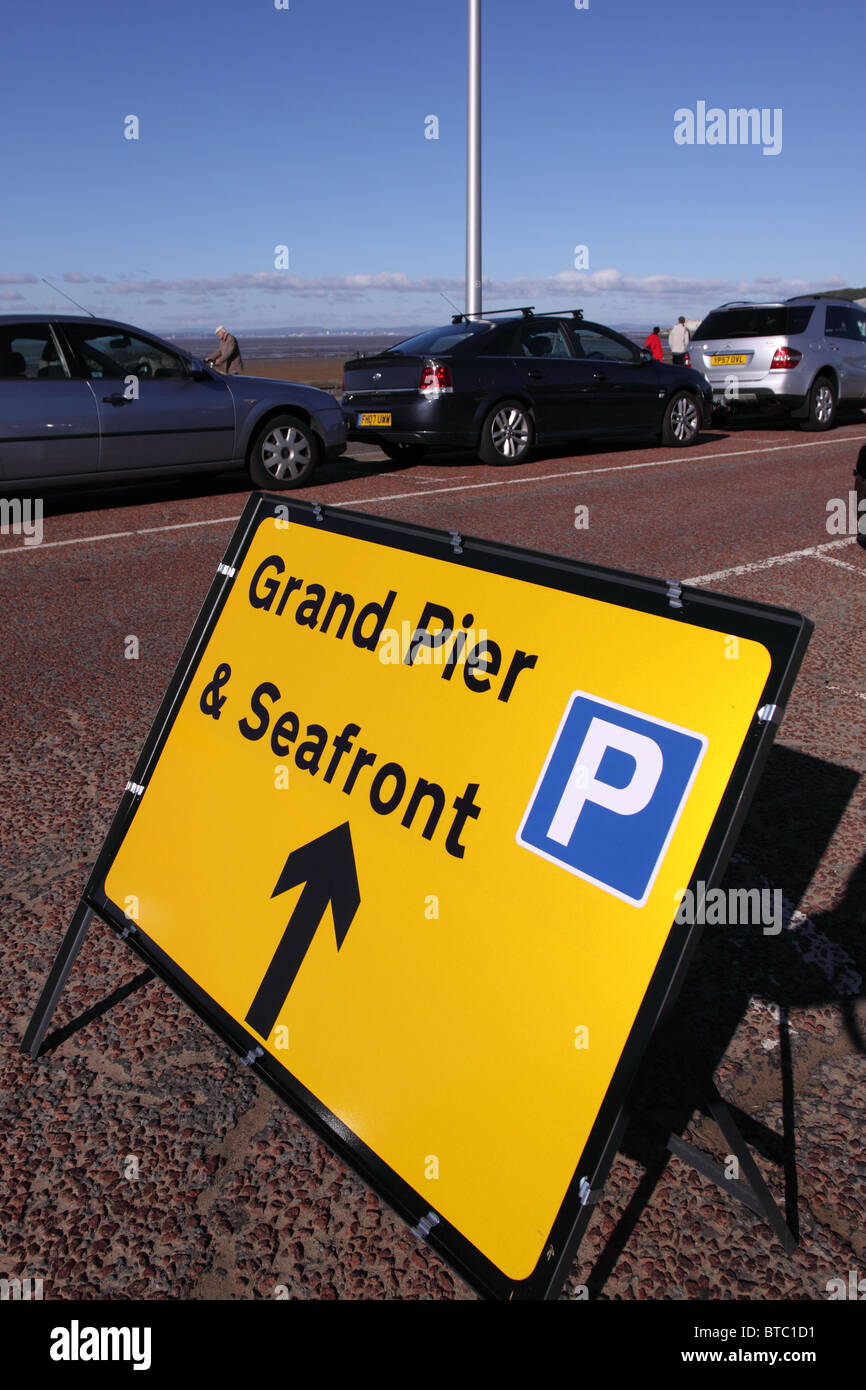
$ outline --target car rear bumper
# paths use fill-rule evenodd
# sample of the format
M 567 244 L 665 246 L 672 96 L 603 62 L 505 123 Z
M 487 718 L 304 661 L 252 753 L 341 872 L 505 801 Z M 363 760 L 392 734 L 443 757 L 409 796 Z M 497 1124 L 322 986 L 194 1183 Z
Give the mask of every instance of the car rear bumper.
M 781 410 L 794 410 L 805 406 L 807 397 L 801 394 L 777 391 L 768 386 L 763 386 L 749 383 L 737 385 L 735 392 L 727 391 L 724 386 L 712 383 L 714 407 L 720 408 L 734 409 L 738 407 L 755 408 L 775 407 Z
M 369 428 L 359 429 L 349 428 L 348 437 L 351 442 L 364 442 L 381 447 L 384 442 L 390 445 L 401 444 L 423 445 L 428 448 L 443 451 L 454 451 L 472 449 L 473 445 L 469 443 L 465 434 L 449 434 L 441 431 L 379 430 Z
M 475 448 L 477 441 L 472 418 L 465 401 L 449 393 L 435 394 L 407 393 L 401 395 L 362 397 L 348 395 L 342 399 L 348 437 L 351 441 L 364 441 L 379 445 L 383 442 L 413 444 L 446 450 Z M 390 424 L 361 425 L 361 420 L 365 415 L 390 417 Z

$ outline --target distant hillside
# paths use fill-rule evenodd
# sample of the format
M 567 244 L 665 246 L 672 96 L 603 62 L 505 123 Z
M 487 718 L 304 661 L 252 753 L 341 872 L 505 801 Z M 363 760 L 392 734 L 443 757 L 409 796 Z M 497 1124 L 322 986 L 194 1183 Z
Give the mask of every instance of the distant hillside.
M 829 290 L 821 292 L 814 292 L 814 297 L 821 298 L 832 298 L 858 300 L 866 298 L 866 287 L 850 288 Z

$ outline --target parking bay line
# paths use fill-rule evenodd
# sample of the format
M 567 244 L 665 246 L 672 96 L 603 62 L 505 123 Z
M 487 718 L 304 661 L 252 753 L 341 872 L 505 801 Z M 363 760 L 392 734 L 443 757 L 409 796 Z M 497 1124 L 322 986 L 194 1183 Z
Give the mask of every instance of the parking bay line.
M 804 558 L 831 559 L 824 552 L 855 544 L 857 540 L 856 535 L 834 541 L 789 552 L 757 561 L 746 563 L 715 572 L 684 579 L 679 582 L 693 586 L 734 576 L 749 574 L 792 562 Z M 844 567 L 854 569 L 857 567 L 845 565 Z
M 675 463 L 686 463 L 807 448 L 819 447 L 817 440 L 805 444 L 774 446 L 758 449 L 731 451 L 709 455 L 705 454 L 691 456 L 681 455 L 634 464 L 576 470 L 544 475 L 539 475 L 442 488 L 429 489 L 425 492 L 394 494 L 347 500 L 329 504 L 336 507 L 347 507 L 355 505 L 406 499 L 411 497 L 422 498 L 427 495 L 520 485 L 614 472 L 660 467 Z M 826 446 L 860 442 L 866 440 L 865 435 L 822 441 L 821 445 Z
M 838 566 L 854 572 L 862 578 L 866 578 L 866 568 L 851 564 L 850 563 L 828 555 L 824 553 L 815 554 L 815 557 L 823 562 Z
M 828 683 L 825 688 L 844 693 L 855 697 L 866 702 L 866 693 L 856 691 L 843 687 Z
M 42 542 L 32 545 L 23 544 L 19 546 L 0 548 L 0 554 L 36 553 L 51 548 L 130 537 L 174 530 L 222 524 L 236 524 L 240 518 L 240 514 L 233 516 L 172 524 L 113 533 L 105 533 L 50 542 Z
M 324 505 L 339 508 L 410 499 L 421 500 L 424 496 L 563 480 L 584 476 L 661 467 L 677 463 L 704 462 L 718 459 L 854 443 L 866 440 L 865 435 L 794 445 L 772 446 L 759 449 L 749 449 L 691 456 L 679 455 L 664 459 L 632 464 L 578 470 L 446 487 L 427 489 L 423 491 L 365 497 L 331 502 Z M 73 538 L 60 541 L 0 548 L 0 555 L 42 551 L 49 548 L 184 529 L 237 522 L 241 517 L 237 516 L 172 524 L 129 531 Z

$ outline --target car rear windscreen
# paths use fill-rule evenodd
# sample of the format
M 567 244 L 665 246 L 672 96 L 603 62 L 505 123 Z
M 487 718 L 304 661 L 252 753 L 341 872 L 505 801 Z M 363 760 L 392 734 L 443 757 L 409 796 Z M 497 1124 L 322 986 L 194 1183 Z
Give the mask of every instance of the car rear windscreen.
M 427 356 L 437 356 L 450 353 L 474 336 L 491 332 L 495 325 L 485 322 L 483 323 L 466 323 L 427 331 L 395 345 L 382 355 Z
M 756 305 L 717 310 L 710 313 L 693 336 L 697 339 L 737 339 L 774 336 L 793 336 L 805 332 L 812 315 L 814 305 Z

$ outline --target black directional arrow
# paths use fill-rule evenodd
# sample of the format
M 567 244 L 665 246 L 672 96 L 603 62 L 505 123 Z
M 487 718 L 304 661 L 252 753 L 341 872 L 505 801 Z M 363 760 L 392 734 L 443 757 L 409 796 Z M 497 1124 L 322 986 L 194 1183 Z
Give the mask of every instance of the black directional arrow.
M 337 945 L 340 949 L 360 904 L 360 897 L 354 852 L 349 826 L 346 822 L 289 854 L 271 897 L 276 897 L 303 882 L 303 890 L 245 1020 L 263 1038 L 268 1039 L 329 903 L 332 907 Z

